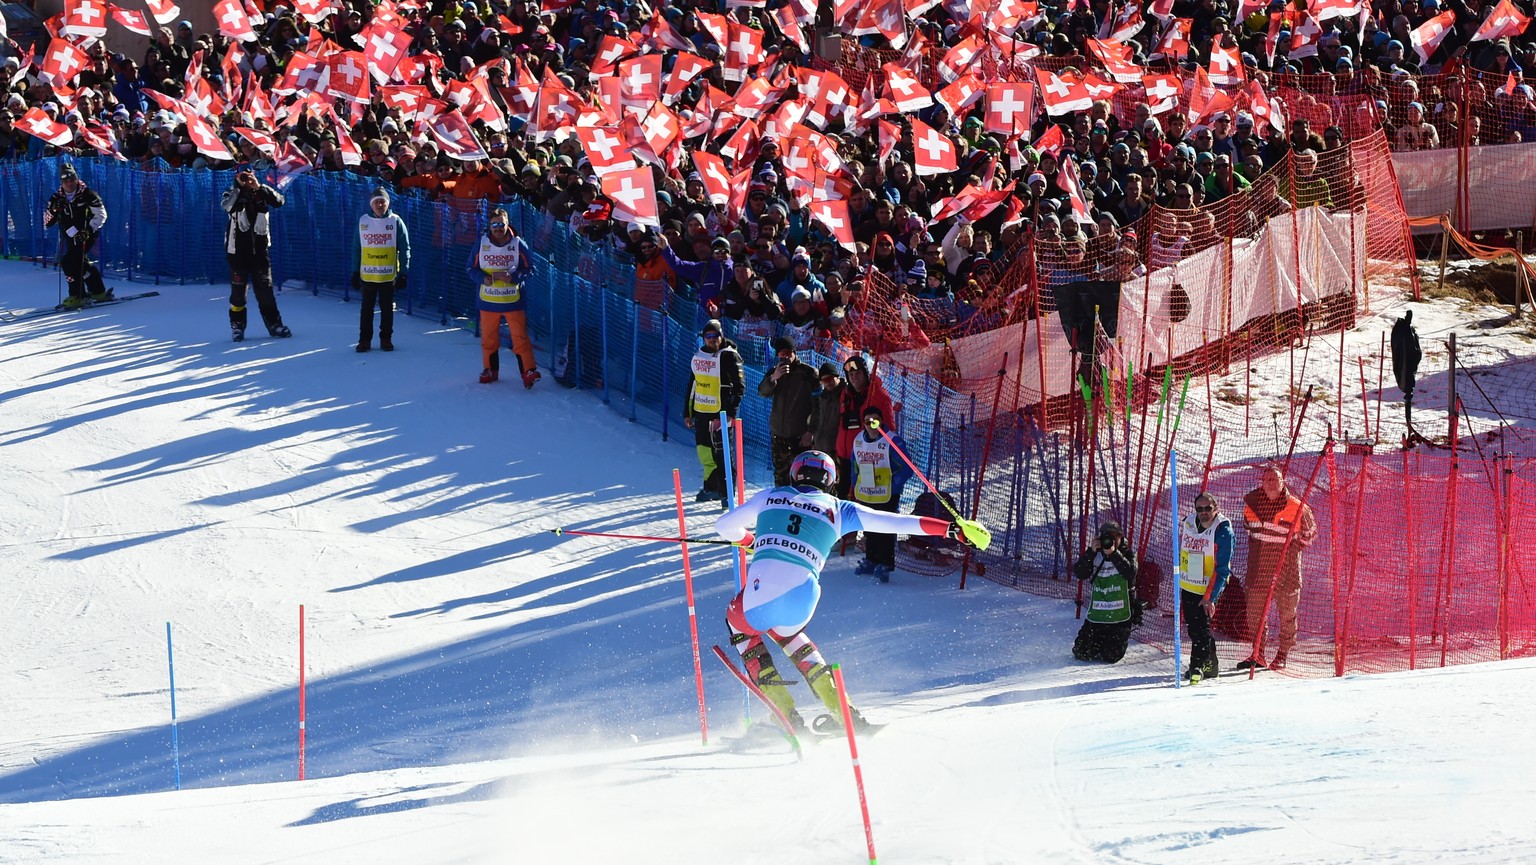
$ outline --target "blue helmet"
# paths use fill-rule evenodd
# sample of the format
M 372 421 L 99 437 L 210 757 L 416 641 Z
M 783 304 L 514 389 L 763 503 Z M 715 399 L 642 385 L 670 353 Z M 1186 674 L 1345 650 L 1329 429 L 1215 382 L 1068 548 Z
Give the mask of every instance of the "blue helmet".
M 823 452 L 815 450 L 808 450 L 799 454 L 793 461 L 790 474 L 792 481 L 797 484 L 807 484 L 829 491 L 837 482 L 837 473 L 836 464 L 832 457 Z

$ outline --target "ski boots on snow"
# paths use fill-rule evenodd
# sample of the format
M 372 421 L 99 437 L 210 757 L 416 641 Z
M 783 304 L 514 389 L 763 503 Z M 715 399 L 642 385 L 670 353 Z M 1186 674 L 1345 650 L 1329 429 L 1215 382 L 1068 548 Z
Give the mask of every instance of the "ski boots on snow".
M 831 714 L 824 714 L 814 719 L 811 726 L 814 733 L 824 736 L 840 734 L 843 729 L 842 718 Z M 855 733 L 866 734 L 878 728 L 863 717 L 857 708 L 849 707 Z
M 380 343 L 380 349 L 385 352 L 390 352 L 394 351 L 394 346 L 391 339 L 386 337 L 387 338 L 381 338 Z
M 111 288 L 105 291 L 92 293 L 89 297 L 92 303 L 102 303 L 110 301 L 114 299 L 114 292 Z
M 498 370 L 488 368 L 481 371 L 478 381 L 482 384 L 487 384 L 496 382 L 499 377 Z
M 243 328 L 236 326 L 231 328 L 231 333 L 232 341 L 236 343 L 240 343 L 244 341 L 245 336 L 245 332 Z
M 269 335 L 274 338 L 290 338 L 292 335 L 291 329 L 285 325 L 280 324 L 274 327 L 269 327 Z
M 80 296 L 71 295 L 63 300 L 60 306 L 65 309 L 74 310 L 83 308 L 89 303 L 88 298 Z
M 368 353 L 371 349 L 371 341 L 360 341 L 355 348 L 356 353 Z
M 532 389 L 535 383 L 541 379 L 541 374 L 536 368 L 522 373 L 522 381 L 525 389 Z

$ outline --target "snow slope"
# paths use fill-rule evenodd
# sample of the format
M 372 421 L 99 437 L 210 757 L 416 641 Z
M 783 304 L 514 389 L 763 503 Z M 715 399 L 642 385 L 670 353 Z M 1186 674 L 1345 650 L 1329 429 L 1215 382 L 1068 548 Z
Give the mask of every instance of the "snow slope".
M 693 550 L 711 744 L 700 745 L 686 605 L 675 547 L 552 535 L 549 528 L 674 534 L 671 469 L 680 466 L 686 492 L 698 482 L 691 448 L 629 424 L 580 391 L 476 384 L 478 345 L 467 333 L 399 319 L 395 354 L 353 354 L 356 306 L 289 291 L 280 301 L 296 338 L 227 343 L 222 286 L 176 286 L 156 298 L 0 326 L 0 556 L 7 578 L 0 754 L 0 862 L 229 863 L 478 862 L 839 863 L 867 857 L 847 749 L 837 739 L 812 746 L 800 765 L 771 733 L 744 729 L 742 692 L 707 654 L 735 578 L 721 549 Z M 892 726 L 860 746 L 876 845 L 886 863 L 1486 863 L 1536 860 L 1536 751 L 1526 746 L 1536 663 L 1520 662 L 1390 676 L 1298 681 L 1267 675 L 1172 689 L 1172 660 L 1145 645 L 1111 668 L 1072 662 L 1073 607 L 992 586 L 899 574 L 889 586 L 866 581 L 845 558 L 831 565 L 812 636 L 839 663 L 865 713 Z M 0 305 L 20 309 L 54 302 L 55 276 L 25 264 L 0 261 Z M 299 604 L 306 606 L 308 781 L 296 778 Z M 165 623 L 174 634 L 181 785 L 174 788 Z M 688 498 L 689 532 L 706 535 L 715 513 Z

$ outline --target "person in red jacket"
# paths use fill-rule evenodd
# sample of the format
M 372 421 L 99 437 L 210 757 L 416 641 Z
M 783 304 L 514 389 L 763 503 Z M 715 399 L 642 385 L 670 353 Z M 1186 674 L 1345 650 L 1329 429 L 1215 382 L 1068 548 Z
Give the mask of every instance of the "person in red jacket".
M 847 498 L 847 482 L 854 474 L 851 464 L 854 441 L 863 429 L 863 419 L 866 411 L 872 407 L 879 408 L 882 417 L 894 425 L 895 411 L 892 401 L 877 372 L 872 369 L 869 359 L 861 354 L 855 354 L 844 362 L 845 383 L 840 402 L 841 427 L 838 436 L 835 455 L 840 465 L 840 496 Z

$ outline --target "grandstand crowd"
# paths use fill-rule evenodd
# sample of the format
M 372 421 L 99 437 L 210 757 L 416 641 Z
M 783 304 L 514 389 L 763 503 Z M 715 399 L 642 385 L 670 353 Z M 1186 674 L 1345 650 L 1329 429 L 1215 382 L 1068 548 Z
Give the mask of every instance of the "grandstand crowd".
M 220 32 L 197 33 L 169 1 L 70 0 L 36 47 L 10 42 L 0 123 L 0 159 L 125 159 L 149 170 L 251 167 L 267 173 L 348 173 L 410 196 L 468 207 L 520 198 L 596 242 L 620 246 L 637 260 L 636 300 L 660 307 L 670 291 L 698 301 L 703 312 L 810 337 L 846 328 L 871 269 L 887 279 L 885 337 L 897 346 L 994 327 L 1023 315 L 1028 299 L 999 280 L 1026 238 L 1043 287 L 1084 279 L 1122 281 L 1254 227 L 1286 208 L 1355 205 L 1349 147 L 1379 128 L 1394 151 L 1522 142 L 1536 136 L 1536 104 L 1523 70 L 1536 67 L 1536 31 L 1514 1 L 1166 0 L 1118 5 L 1100 0 L 804 0 L 712 3 L 633 0 L 288 0 L 218 0 Z M 97 11 L 148 35 L 121 46 L 94 25 Z M 638 198 L 609 181 L 637 168 L 650 176 Z M 682 281 L 676 261 L 703 263 Z

